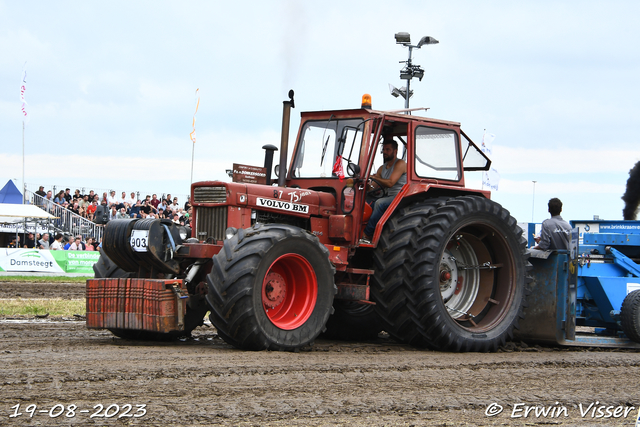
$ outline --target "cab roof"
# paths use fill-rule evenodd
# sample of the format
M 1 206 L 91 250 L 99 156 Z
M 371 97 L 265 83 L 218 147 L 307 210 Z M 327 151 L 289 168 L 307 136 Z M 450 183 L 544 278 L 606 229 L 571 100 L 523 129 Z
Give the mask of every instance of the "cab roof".
M 434 123 L 457 127 L 461 127 L 459 122 L 450 121 L 414 115 L 408 116 L 405 114 L 405 110 L 382 111 L 369 109 L 362 109 L 328 110 L 304 112 L 300 113 L 302 118 L 313 117 L 321 118 L 333 116 L 338 117 L 369 116 L 383 116 L 387 118 L 392 117 L 404 120 L 411 119 L 409 120 L 429 123 Z M 408 111 L 415 111 L 421 109 L 411 109 Z

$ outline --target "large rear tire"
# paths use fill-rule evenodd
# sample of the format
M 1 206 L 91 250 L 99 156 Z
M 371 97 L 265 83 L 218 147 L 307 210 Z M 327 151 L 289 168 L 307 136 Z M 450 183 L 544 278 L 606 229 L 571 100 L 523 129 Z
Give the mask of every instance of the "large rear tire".
M 629 339 L 640 344 L 640 290 L 636 290 L 629 293 L 624 299 L 622 304 L 620 318 L 621 316 L 621 326 L 623 331 Z
M 389 242 L 376 253 L 376 267 L 382 280 L 374 280 L 374 298 L 377 302 L 386 330 L 395 338 L 418 347 L 452 351 L 494 351 L 512 337 L 513 329 L 517 327 L 525 302 L 526 286 L 531 280 L 527 272 L 531 267 L 527 260 L 526 243 L 514 218 L 497 203 L 481 197 L 463 196 L 449 199 L 435 199 L 410 206 L 398 212 L 396 219 L 386 224 L 381 242 Z M 413 235 L 407 234 L 410 226 L 415 226 Z
M 207 299 L 211 307 L 210 320 L 224 340 L 237 348 L 245 350 L 296 350 L 311 343 L 324 329 L 332 309 L 333 298 L 336 292 L 334 281 L 335 269 L 329 261 L 329 252 L 313 235 L 297 227 L 282 224 L 256 225 L 248 229 L 241 229 L 230 239 L 225 240 L 223 249 L 214 257 L 212 270 L 207 279 L 209 290 Z
M 415 320 L 407 308 L 410 299 L 414 300 L 413 291 L 411 282 L 413 276 L 412 269 L 413 257 L 417 250 L 418 231 L 429 214 L 429 205 L 423 204 L 416 204 L 397 209 L 385 224 L 377 246 L 373 252 L 373 268 L 374 272 L 371 283 L 371 300 L 377 303 L 374 307 L 382 324 L 382 328 L 395 339 L 401 342 L 416 344 L 420 338 Z M 432 206 L 435 212 L 435 201 Z

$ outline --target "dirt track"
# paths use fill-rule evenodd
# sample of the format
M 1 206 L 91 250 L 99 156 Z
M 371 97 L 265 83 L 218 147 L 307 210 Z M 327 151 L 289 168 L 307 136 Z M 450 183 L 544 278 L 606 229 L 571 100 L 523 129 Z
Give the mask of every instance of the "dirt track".
M 593 351 L 513 346 L 495 354 L 459 354 L 418 351 L 383 338 L 368 343 L 346 343 L 319 339 L 311 349 L 295 353 L 237 351 L 218 338 L 213 328 L 199 328 L 191 340 L 162 343 L 136 342 L 114 338 L 108 331 L 88 331 L 82 322 L 74 321 L 17 323 L 4 319 L 0 325 L 0 425 L 257 425 L 297 426 L 341 425 L 634 425 L 640 402 L 640 354 L 634 351 Z M 581 416 L 579 404 L 584 408 L 597 401 L 602 405 L 634 407 L 625 417 L 602 419 Z M 532 411 L 527 418 L 511 418 L 514 404 L 565 407 L 568 417 L 535 416 Z M 23 285 L 22 293 L 40 297 L 56 287 Z M 112 406 L 109 414 L 117 413 L 113 418 L 89 418 L 97 404 Z M 145 416 L 116 418 L 125 411 L 124 404 L 134 405 L 129 415 L 136 414 L 136 404 L 146 404 Z M 492 418 L 484 414 L 494 401 L 505 410 Z M 0 299 L 18 286 L 0 283 Z M 29 404 L 37 404 L 36 412 L 31 420 L 25 410 Z M 68 405 L 77 405 L 74 417 L 65 417 Z M 56 418 L 49 417 L 61 408 L 55 404 L 64 405 L 66 412 Z M 9 419 L 18 403 L 23 415 Z M 78 286 L 66 287 L 66 295 L 76 295 Z

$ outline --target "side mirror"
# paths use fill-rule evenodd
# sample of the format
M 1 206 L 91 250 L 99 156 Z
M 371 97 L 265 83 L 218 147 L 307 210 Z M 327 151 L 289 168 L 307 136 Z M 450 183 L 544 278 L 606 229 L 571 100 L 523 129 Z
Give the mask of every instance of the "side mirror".
M 347 174 L 351 177 L 358 177 L 361 171 L 359 165 L 355 164 L 356 163 L 349 162 L 347 166 Z
M 342 190 L 340 203 L 340 207 L 344 215 L 350 215 L 354 208 L 355 192 L 352 186 L 345 186 Z

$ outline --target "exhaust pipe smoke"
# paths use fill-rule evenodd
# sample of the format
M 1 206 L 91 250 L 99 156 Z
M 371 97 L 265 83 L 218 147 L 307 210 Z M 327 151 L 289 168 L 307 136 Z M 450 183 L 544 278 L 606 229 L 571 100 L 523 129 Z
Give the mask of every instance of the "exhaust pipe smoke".
M 638 210 L 640 203 L 640 161 L 635 164 L 635 165 L 629 172 L 629 176 L 625 193 L 621 198 L 625 202 L 625 206 L 623 210 L 623 220 L 635 220 L 637 216 Z

